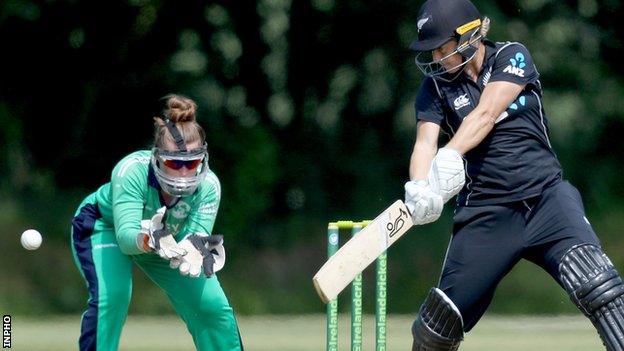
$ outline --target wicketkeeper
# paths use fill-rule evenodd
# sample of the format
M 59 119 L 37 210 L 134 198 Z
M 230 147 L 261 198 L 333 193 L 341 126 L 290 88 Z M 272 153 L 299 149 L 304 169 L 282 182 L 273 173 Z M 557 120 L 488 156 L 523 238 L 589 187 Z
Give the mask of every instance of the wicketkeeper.
M 214 273 L 223 267 L 225 256 L 222 237 L 211 233 L 219 206 L 221 191 L 218 177 L 208 168 L 208 153 L 203 129 L 195 120 L 196 104 L 188 98 L 171 94 L 167 99 L 163 116 L 155 118 L 155 141 L 153 149 L 131 153 L 119 162 L 112 171 L 111 181 L 102 186 L 82 202 L 72 222 L 71 239 L 75 262 L 86 282 L 89 294 L 87 311 L 83 314 L 79 350 L 107 351 L 118 349 L 120 334 L 125 321 L 132 292 L 132 271 L 134 263 L 166 293 L 174 308 L 186 324 L 197 349 L 207 351 L 243 350 L 234 313 Z M 123 125 L 123 119 L 119 117 L 118 124 Z
M 405 201 L 417 225 L 438 220 L 444 204 L 457 194 L 453 232 L 438 285 L 432 289 L 422 305 L 412 329 L 414 351 L 457 350 L 465 332 L 470 331 L 485 312 L 500 281 L 521 258 L 541 266 L 566 290 L 573 302 L 595 326 L 607 350 L 624 350 L 624 287 L 621 277 L 605 253 L 584 212 L 581 196 L 575 187 L 563 179 L 561 167 L 550 142 L 539 74 L 528 49 L 519 42 L 493 42 L 486 39 L 490 23 L 469 0 L 428 0 L 422 5 L 417 19 L 418 39 L 410 45 L 417 52 L 416 63 L 425 75 L 416 97 L 417 134 L 410 165 L 410 181 L 405 184 Z M 450 141 L 438 150 L 438 138 L 440 129 L 450 136 Z

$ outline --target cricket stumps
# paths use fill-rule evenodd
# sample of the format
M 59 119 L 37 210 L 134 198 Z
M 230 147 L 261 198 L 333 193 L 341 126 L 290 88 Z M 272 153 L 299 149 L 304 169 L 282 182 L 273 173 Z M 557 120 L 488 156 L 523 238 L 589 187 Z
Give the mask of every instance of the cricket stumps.
M 387 289 L 387 255 L 385 252 L 376 259 L 375 312 L 375 351 L 386 351 L 386 324 L 387 320 L 386 313 Z M 351 284 L 351 351 L 357 351 L 362 350 L 362 342 L 363 338 L 362 325 L 362 275 L 358 274 Z M 327 252 L 329 257 L 336 253 L 340 246 L 340 230 L 350 230 L 352 236 L 357 235 L 361 229 L 367 225 L 371 221 L 363 221 L 359 222 L 349 221 L 337 221 L 328 223 L 327 239 L 328 241 L 328 247 Z M 327 329 L 326 350 L 331 351 L 338 351 L 338 298 L 328 301 L 327 308 Z

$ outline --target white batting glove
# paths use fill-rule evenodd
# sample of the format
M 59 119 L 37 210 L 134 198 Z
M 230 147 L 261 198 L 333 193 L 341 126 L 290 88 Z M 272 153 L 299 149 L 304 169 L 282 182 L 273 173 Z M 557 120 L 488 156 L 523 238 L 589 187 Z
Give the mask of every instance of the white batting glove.
M 222 269 L 225 263 L 225 250 L 223 244 L 223 235 L 209 235 L 203 234 L 190 234 L 178 244 L 188 252 L 181 258 L 174 259 L 170 261 L 170 266 L 174 269 L 178 268 L 182 275 L 188 275 L 192 277 L 199 277 L 203 269 L 204 273 L 208 279 L 216 272 Z
M 432 162 L 428 177 L 428 181 L 432 190 L 442 196 L 444 203 L 460 192 L 465 183 L 465 173 L 463 160 L 461 155 L 456 150 L 448 148 L 440 148 Z
M 180 247 L 166 227 L 165 217 L 166 208 L 164 205 L 162 208 L 158 209 L 155 215 L 149 220 L 141 220 L 141 232 L 148 234 L 148 241 L 147 243 L 150 249 L 158 253 L 158 255 L 164 259 L 169 260 L 180 257 L 186 254 L 186 250 Z
M 405 183 L 405 204 L 411 214 L 414 224 L 420 225 L 436 221 L 440 216 L 443 209 L 443 201 L 441 196 L 433 191 L 425 180 L 418 180 Z

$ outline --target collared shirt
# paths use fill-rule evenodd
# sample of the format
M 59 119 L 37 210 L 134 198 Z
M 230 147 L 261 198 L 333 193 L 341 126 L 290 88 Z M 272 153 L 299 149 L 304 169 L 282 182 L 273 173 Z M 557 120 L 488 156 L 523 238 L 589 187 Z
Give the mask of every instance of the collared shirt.
M 490 82 L 505 81 L 525 86 L 514 102 L 499 116 L 493 129 L 479 145 L 464 155 L 466 170 L 466 184 L 458 196 L 457 202 L 460 206 L 493 204 L 517 201 L 533 197 L 542 193 L 543 189 L 558 182 L 562 176 L 561 167 L 551 146 L 548 134 L 548 123 L 542 103 L 542 89 L 539 80 L 539 74 L 526 47 L 518 42 L 501 42 L 495 43 L 485 40 L 485 58 L 476 82 L 472 81 L 466 74 L 462 74 L 456 79 L 450 82 L 445 82 L 426 77 L 420 87 L 416 99 L 417 120 L 433 122 L 441 126 L 442 130 L 452 137 L 464 119 L 477 105 L 484 87 Z

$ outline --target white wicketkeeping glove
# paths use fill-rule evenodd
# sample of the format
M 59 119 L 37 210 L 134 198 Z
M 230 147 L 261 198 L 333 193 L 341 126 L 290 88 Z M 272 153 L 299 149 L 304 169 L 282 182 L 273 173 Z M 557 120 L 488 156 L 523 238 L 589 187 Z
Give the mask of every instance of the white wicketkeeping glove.
M 433 191 L 425 180 L 418 180 L 405 183 L 405 204 L 411 214 L 414 224 L 420 225 L 436 221 L 440 217 L 443 207 L 443 201 L 441 196 Z
M 188 275 L 192 277 L 199 277 L 203 269 L 205 275 L 208 279 L 216 272 L 222 269 L 225 263 L 225 250 L 223 244 L 223 235 L 207 235 L 203 234 L 190 234 L 178 244 L 188 252 L 181 258 L 174 259 L 170 261 L 170 266 L 174 269 L 178 268 L 182 275 Z
M 149 220 L 141 220 L 141 232 L 147 234 L 149 238 L 148 244 L 151 249 L 158 253 L 158 255 L 164 259 L 171 260 L 182 256 L 187 252 L 182 248 L 180 247 L 166 227 L 165 217 L 166 208 L 164 205 L 162 208 L 158 209 L 155 215 Z
M 461 191 L 465 183 L 465 173 L 463 160 L 461 155 L 455 150 L 448 148 L 440 148 L 432 162 L 428 177 L 428 181 L 432 190 L 442 196 L 444 203 Z

